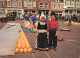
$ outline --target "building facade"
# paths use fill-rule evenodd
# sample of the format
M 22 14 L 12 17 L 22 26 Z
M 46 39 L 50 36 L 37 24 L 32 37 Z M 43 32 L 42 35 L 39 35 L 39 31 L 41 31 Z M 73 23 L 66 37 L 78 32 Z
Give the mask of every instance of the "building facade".
M 50 15 L 51 11 L 55 11 L 56 15 L 64 16 L 65 15 L 69 15 L 69 11 L 70 12 L 73 14 L 75 14 L 80 15 L 80 0 L 0 0 L 0 13 L 6 13 L 17 12 L 17 14 L 31 14 L 29 13 L 34 14 L 41 14 L 42 11 L 46 16 L 47 14 Z
M 6 1 L 7 0 L 0 0 L 0 14 L 3 13 L 5 13 Z
M 37 0 L 37 2 L 38 14 L 41 14 L 42 11 L 45 15 L 49 15 L 51 11 L 51 2 L 55 0 Z
M 64 8 L 64 4 L 63 0 L 56 0 L 53 2 L 51 2 L 51 11 L 53 11 L 57 14 L 55 15 L 58 15 L 62 16 L 63 14 Z
M 5 13 L 9 13 L 16 12 L 18 14 L 24 14 L 23 3 L 22 5 L 23 0 L 6 0 L 7 5 L 6 3 Z
M 65 14 L 63 15 L 69 15 L 70 11 L 73 15 L 74 14 L 80 15 L 80 0 L 64 0 L 64 12 Z
M 22 15 L 27 14 L 31 14 L 29 13 L 33 14 L 37 13 L 36 3 L 38 3 L 36 1 L 38 0 L 6 0 L 6 5 L 7 3 L 5 11 L 7 12 L 5 13 L 17 12 L 17 14 L 24 14 Z
M 31 13 L 32 14 L 36 14 L 37 12 L 37 5 L 36 7 L 37 0 L 23 0 L 23 6 L 25 15 L 26 14 L 30 14 Z

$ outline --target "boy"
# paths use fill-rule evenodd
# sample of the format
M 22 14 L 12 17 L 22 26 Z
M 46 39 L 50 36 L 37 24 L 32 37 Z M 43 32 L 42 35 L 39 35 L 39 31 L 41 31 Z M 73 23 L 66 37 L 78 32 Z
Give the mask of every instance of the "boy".
M 57 44 L 57 38 L 58 26 L 57 21 L 55 21 L 55 12 L 52 11 L 51 14 L 51 21 L 49 21 L 47 29 L 49 36 L 49 46 L 51 49 L 52 44 L 54 47 L 54 50 L 56 50 Z M 52 43 L 52 39 L 53 41 L 53 45 Z

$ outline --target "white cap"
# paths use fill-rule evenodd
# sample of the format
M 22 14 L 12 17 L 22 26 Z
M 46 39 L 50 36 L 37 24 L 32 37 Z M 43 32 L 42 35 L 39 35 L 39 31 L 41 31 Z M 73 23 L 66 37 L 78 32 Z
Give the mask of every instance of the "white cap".
M 40 18 L 41 21 L 41 17 L 43 17 L 44 16 L 46 20 L 46 17 L 42 11 Z

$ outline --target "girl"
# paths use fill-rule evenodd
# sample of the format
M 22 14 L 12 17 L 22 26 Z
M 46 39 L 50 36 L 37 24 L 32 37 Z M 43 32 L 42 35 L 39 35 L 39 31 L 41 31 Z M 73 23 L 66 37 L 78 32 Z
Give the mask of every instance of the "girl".
M 37 41 L 37 45 L 38 45 L 37 49 L 44 51 L 48 51 L 50 49 L 47 48 L 48 46 L 47 33 L 47 23 L 45 22 L 45 18 L 46 18 L 43 14 L 40 18 L 41 21 L 38 23 L 38 25 L 37 29 L 39 30 L 37 34 L 38 38 Z

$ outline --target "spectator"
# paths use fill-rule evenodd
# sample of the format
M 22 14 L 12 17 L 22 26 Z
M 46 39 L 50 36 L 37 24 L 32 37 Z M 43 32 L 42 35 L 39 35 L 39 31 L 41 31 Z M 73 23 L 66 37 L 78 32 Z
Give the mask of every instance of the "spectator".
M 35 14 L 32 14 L 34 15 L 29 18 L 29 19 L 31 27 L 31 30 L 33 30 L 33 27 L 36 27 L 35 24 L 37 20 L 37 18 Z

